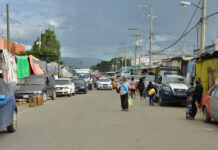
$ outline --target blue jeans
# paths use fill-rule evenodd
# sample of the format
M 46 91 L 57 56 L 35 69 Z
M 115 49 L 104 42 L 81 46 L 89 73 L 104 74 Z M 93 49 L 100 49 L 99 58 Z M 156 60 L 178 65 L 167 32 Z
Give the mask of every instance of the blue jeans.
M 154 104 L 154 94 L 150 96 L 149 97 L 150 106 Z

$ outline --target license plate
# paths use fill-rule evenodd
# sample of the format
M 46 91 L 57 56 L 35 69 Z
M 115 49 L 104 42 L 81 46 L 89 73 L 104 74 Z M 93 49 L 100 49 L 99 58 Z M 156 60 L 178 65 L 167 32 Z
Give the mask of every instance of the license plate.
M 23 95 L 23 98 L 29 98 L 29 95 Z

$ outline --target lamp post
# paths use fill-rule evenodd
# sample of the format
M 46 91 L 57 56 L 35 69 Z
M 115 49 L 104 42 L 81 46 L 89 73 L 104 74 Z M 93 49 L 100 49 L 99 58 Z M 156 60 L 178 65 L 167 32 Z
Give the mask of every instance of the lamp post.
M 201 9 L 202 10 L 202 14 L 201 21 L 202 22 L 201 25 L 201 29 L 200 44 L 200 54 L 204 52 L 205 48 L 205 34 L 206 30 L 205 32 L 206 28 L 206 4 L 207 0 L 202 0 L 202 7 L 200 7 L 197 5 L 191 2 L 183 1 L 180 2 L 180 4 L 184 6 L 191 5 L 195 6 L 196 7 Z

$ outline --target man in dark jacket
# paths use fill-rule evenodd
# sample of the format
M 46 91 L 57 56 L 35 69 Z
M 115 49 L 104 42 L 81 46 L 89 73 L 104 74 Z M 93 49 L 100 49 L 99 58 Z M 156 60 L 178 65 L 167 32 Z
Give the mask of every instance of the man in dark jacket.
M 203 92 L 203 87 L 201 83 L 201 79 L 200 78 L 196 78 L 195 82 L 196 84 L 195 90 L 194 90 L 193 94 L 192 109 L 192 115 L 191 115 L 193 118 L 194 120 L 194 118 L 197 113 L 197 107 L 195 102 L 199 103 L 198 104 L 199 107 L 200 105 Z
M 200 78 L 196 78 L 196 82 L 195 80 L 196 85 L 193 95 L 193 99 L 197 102 L 198 102 L 199 107 L 200 105 L 203 92 L 203 87 L 201 83 L 201 79 Z

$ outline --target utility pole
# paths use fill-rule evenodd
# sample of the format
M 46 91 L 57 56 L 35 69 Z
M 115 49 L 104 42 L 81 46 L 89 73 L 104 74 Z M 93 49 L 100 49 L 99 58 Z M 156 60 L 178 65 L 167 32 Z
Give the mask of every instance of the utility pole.
M 197 27 L 197 51 L 199 48 L 199 24 Z
M 10 28 L 9 15 L 9 4 L 6 5 L 7 11 L 7 40 L 8 48 L 8 52 L 11 53 L 10 48 Z
M 150 10 L 150 15 L 146 15 L 150 17 L 150 45 L 149 48 L 150 46 L 149 53 L 149 65 L 151 69 L 152 65 L 152 45 L 153 31 L 153 19 L 157 17 L 158 16 L 153 16 L 153 9 L 151 5 L 138 5 L 138 7 L 141 7 L 146 9 L 146 11 L 148 7 Z
M 137 58 L 138 44 L 138 35 L 139 37 L 138 33 L 138 29 L 137 28 L 131 29 L 131 28 L 127 30 L 135 30 L 136 31 L 136 35 L 134 36 L 136 36 L 136 40 L 135 51 L 135 67 L 137 64 Z
M 201 22 L 202 20 L 201 27 L 201 31 L 200 46 L 200 54 L 204 52 L 205 48 L 205 35 L 206 21 L 206 0 L 202 0 L 202 15 Z
M 41 47 L 41 41 L 42 29 L 42 25 L 40 23 L 40 29 L 39 42 L 38 40 L 39 44 L 38 43 L 39 47 L 40 49 Z
M 57 52 L 58 50 L 58 78 L 62 77 L 61 76 L 61 70 L 60 59 L 61 57 L 60 48 L 59 46 Z
M 4 21 L 4 13 L 3 15 L 4 10 L 2 9 L 4 9 L 3 4 L 4 6 L 4 2 L 5 1 L 1 0 L 1 27 L 2 25 L 1 32 L 1 36 L 3 39 L 4 35 L 4 27 L 3 29 Z M 3 43 L 4 43 L 4 42 L 3 41 Z M 4 45 L 3 46 L 4 48 Z
M 82 69 L 82 61 L 80 61 L 80 69 Z
M 125 43 L 119 43 L 124 46 L 122 50 L 124 51 L 124 60 L 125 70 L 127 70 L 127 44 Z
M 150 8 L 150 45 L 149 58 L 149 65 L 151 69 L 152 65 L 152 42 L 153 30 L 152 32 L 153 28 L 152 30 L 153 24 L 153 19 L 152 6 Z

